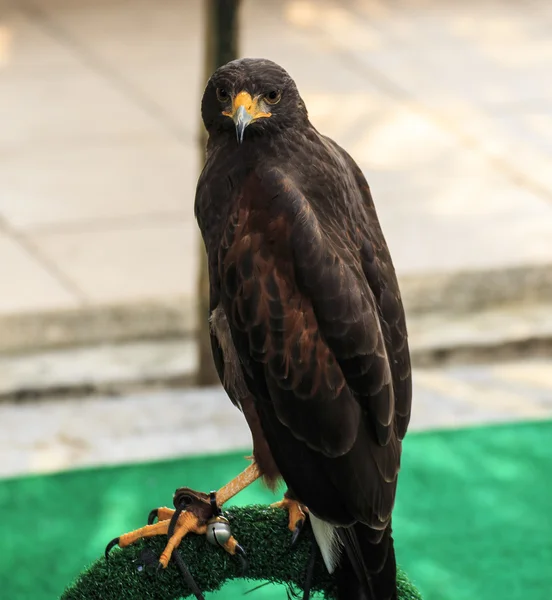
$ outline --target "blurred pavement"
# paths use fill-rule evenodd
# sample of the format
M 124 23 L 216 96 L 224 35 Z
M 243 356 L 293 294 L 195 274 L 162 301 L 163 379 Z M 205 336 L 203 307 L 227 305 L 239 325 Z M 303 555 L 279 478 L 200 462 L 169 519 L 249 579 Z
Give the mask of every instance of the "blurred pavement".
M 552 5 L 545 0 L 518 3 L 489 0 L 478 2 L 410 0 L 390 3 L 379 0 L 247 0 L 241 11 L 243 55 L 271 57 L 290 71 L 306 101 L 314 125 L 343 145 L 356 158 L 368 177 L 409 306 L 416 303 L 409 293 L 409 282 L 421 276 L 423 282 L 475 274 L 440 300 L 446 305 L 477 296 L 469 281 L 485 291 L 501 272 L 522 273 L 500 284 L 514 294 L 528 291 L 527 271 L 540 302 L 551 297 L 552 231 Z M 176 298 L 186 315 L 184 327 L 192 328 L 198 241 L 192 206 L 200 159 L 196 143 L 202 87 L 203 26 L 201 0 L 0 0 L 0 114 L 4 115 L 0 140 L 0 268 L 5 284 L 0 295 L 0 316 L 28 337 L 30 325 L 16 320 L 39 314 L 38 329 L 45 323 L 43 310 L 62 315 L 67 308 L 87 314 L 116 304 L 131 309 L 141 303 L 160 304 Z M 421 297 L 432 295 L 421 285 Z M 109 338 L 112 326 L 101 330 Z
M 86 466 L 145 461 L 242 449 L 245 455 L 251 452 L 251 437 L 243 415 L 232 404 L 221 388 L 179 390 L 162 390 L 128 393 L 120 397 L 98 396 L 87 398 L 55 398 L 18 404 L 0 403 L 0 422 L 6 430 L 0 438 L 0 477 L 30 473 L 45 473 Z M 549 364 L 542 359 L 511 361 L 493 365 L 459 366 L 442 369 L 419 369 L 414 372 L 414 405 L 410 431 L 426 429 L 471 426 L 479 424 L 552 418 L 552 382 Z
M 192 342 L 181 335 L 193 329 L 199 241 L 192 209 L 200 159 L 197 139 L 203 78 L 203 30 L 201 0 L 0 0 L 0 271 L 3 283 L 0 296 L 0 475 L 58 470 L 77 466 L 187 454 L 200 439 L 202 452 L 248 447 L 250 438 L 242 418 L 219 390 L 157 390 L 189 376 L 197 359 Z M 408 311 L 414 360 L 423 367 L 454 353 L 482 364 L 416 369 L 414 428 L 453 426 L 508 419 L 551 418 L 552 388 L 549 359 L 528 356 L 535 344 L 549 356 L 552 336 L 552 9 L 550 1 L 372 0 L 245 0 L 241 12 L 242 55 L 269 57 L 287 68 L 297 82 L 316 127 L 346 147 L 367 174 L 401 282 Z M 505 348 L 511 352 L 508 362 L 489 364 Z M 96 342 L 127 341 L 126 345 L 92 346 Z M 23 396 L 27 402 L 5 402 Z

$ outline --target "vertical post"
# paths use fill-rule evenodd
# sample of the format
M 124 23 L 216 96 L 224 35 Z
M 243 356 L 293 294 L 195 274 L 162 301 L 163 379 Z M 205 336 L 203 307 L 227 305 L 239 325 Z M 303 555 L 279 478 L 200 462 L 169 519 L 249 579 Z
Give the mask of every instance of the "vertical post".
M 205 66 L 204 81 L 206 82 L 212 73 L 220 66 L 238 57 L 238 11 L 240 0 L 204 0 L 205 12 Z M 219 382 L 218 376 L 214 367 L 211 351 L 208 320 L 209 312 L 209 284 L 207 262 L 202 241 L 199 248 L 200 264 L 198 286 L 198 325 L 197 336 L 199 361 L 196 376 L 196 384 L 202 386 L 211 385 Z M 200 124 L 200 164 L 203 165 L 205 152 L 206 138 L 206 133 L 202 124 Z
M 238 11 L 240 0 L 204 0 L 206 11 L 206 45 L 205 64 L 206 70 L 205 75 L 207 80 L 216 68 L 238 57 Z

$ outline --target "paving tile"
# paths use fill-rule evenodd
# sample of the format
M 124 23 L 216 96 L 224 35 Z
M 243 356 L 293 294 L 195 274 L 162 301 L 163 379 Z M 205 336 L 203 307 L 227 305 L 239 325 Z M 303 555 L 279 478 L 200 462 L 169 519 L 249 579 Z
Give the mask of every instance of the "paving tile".
M 462 147 L 447 134 L 437 129 L 416 113 L 401 107 L 395 110 L 384 111 L 371 127 L 358 133 L 346 146 L 362 167 L 370 184 L 380 219 L 398 271 L 402 274 L 511 267 L 530 264 L 546 264 L 552 262 L 552 204 L 521 184 L 515 186 L 506 174 L 490 169 L 485 158 Z
M 166 391 L 132 395 L 120 398 L 106 397 L 66 399 L 18 404 L 0 403 L 0 420 L 2 431 L 0 438 L 0 477 L 29 473 L 44 473 L 84 466 L 154 460 L 194 454 L 201 448 L 201 453 L 251 448 L 251 437 L 243 415 L 235 408 L 221 389 L 216 390 Z M 154 414 L 171 416 L 166 419 L 151 419 Z
M 160 128 L 153 118 L 122 95 L 97 74 L 85 71 L 75 74 L 48 69 L 47 73 L 42 76 L 30 73 L 26 78 L 5 76 L 0 79 L 0 112 L 11 117 L 3 124 L 3 132 L 0 141 L 0 152 L 11 164 L 10 157 L 42 154 L 46 155 L 53 149 L 60 148 L 68 154 L 73 152 L 71 145 L 80 147 L 100 141 L 105 144 L 110 141 L 137 142 L 148 138 Z
M 363 63 L 378 69 L 408 91 L 423 98 L 424 102 L 434 106 L 433 90 L 450 92 L 473 103 L 492 104 L 537 97 L 552 97 L 552 84 L 544 75 L 547 71 L 552 53 L 552 44 L 548 35 L 549 27 L 541 17 L 546 2 L 524 3 L 522 11 L 516 3 L 488 1 L 476 5 L 450 1 L 440 3 L 420 1 L 389 3 L 348 0 L 339 3 L 333 0 L 318 15 L 318 23 L 344 45 Z M 368 38 L 376 36 L 379 43 L 371 45 L 369 53 L 354 35 L 343 35 L 343 27 L 354 21 L 359 35 L 365 30 Z M 341 11 L 347 18 L 341 22 L 335 16 L 335 11 Z
M 23 78 L 33 75 L 43 76 L 45 71 L 70 72 L 74 73 L 82 69 L 82 64 L 70 49 L 47 33 L 21 10 L 21 5 L 15 0 L 3 0 L 0 4 L 0 56 L 1 80 L 8 78 Z
M 550 375 L 552 364 L 550 360 L 544 359 L 537 362 L 499 364 L 490 370 L 489 377 L 492 377 L 494 382 L 500 382 L 503 388 L 520 393 L 531 394 L 545 409 L 552 410 L 552 379 Z
M 157 222 L 151 226 L 144 225 L 129 229 L 107 228 L 98 231 L 74 230 L 61 233 L 46 233 L 35 236 L 34 240 L 40 251 L 67 273 L 92 302 L 111 303 L 146 300 L 181 295 L 190 298 L 195 297 L 197 272 L 196 256 L 199 243 L 195 221 L 173 218 L 162 224 Z
M 462 128 L 463 134 L 474 140 L 481 149 L 505 175 L 511 174 L 511 181 L 527 188 L 535 190 L 552 205 L 552 99 L 546 103 L 494 110 L 492 115 L 486 115 L 480 111 L 467 110 L 457 116 L 455 122 L 456 127 Z
M 552 42 L 549 35 L 551 20 L 541 16 L 546 2 L 525 3 L 522 11 L 516 3 L 481 2 L 477 7 L 456 2 L 437 3 L 420 1 L 389 4 L 349 0 L 339 4 L 334 1 L 323 3 L 315 18 L 299 20 L 295 26 L 326 33 L 329 40 L 348 57 L 348 64 L 363 72 L 391 97 L 417 103 L 418 109 L 444 129 L 451 132 L 470 149 L 501 160 L 512 172 L 512 181 L 524 176 L 526 183 L 544 187 L 548 198 L 552 198 L 552 161 L 548 147 L 549 135 L 546 130 L 552 103 L 552 84 L 548 75 L 552 58 Z M 539 123 L 536 128 L 526 123 L 519 124 L 512 116 L 511 110 L 527 111 L 530 119 Z M 489 168 L 505 167 L 494 162 Z M 312 10 L 314 3 L 305 2 Z M 372 40 L 368 45 L 362 39 Z M 505 112 L 507 118 L 499 118 Z
M 0 271 L 2 279 L 0 298 L 0 313 L 9 313 L 73 308 L 78 305 L 77 299 L 69 292 L 30 254 L 18 243 L 0 231 Z
M 425 429 L 437 427 L 457 427 L 496 422 L 538 419 L 549 419 L 552 415 L 552 402 L 543 403 L 537 394 L 528 389 L 512 389 L 499 379 L 488 376 L 489 365 L 471 366 L 447 369 L 418 369 L 414 374 L 414 406 L 412 418 L 413 429 Z
M 410 352 L 413 358 L 424 354 L 424 352 L 469 350 L 463 356 L 471 352 L 473 361 L 478 350 L 487 350 L 487 357 L 491 354 L 493 348 L 503 348 L 516 343 L 521 344 L 529 340 L 534 341 L 552 339 L 552 304 L 540 304 L 532 303 L 504 304 L 489 310 L 480 309 L 476 312 L 469 312 L 453 314 L 447 313 L 432 313 L 428 311 L 422 315 L 410 315 L 407 319 Z M 504 379 L 509 377 L 508 371 L 497 367 Z M 535 370 L 527 369 L 530 378 L 535 374 Z M 549 387 L 552 391 L 552 377 L 548 375 Z M 526 371 L 515 371 L 522 374 Z
M 53 3 L 41 1 L 39 5 L 44 18 L 39 18 L 38 23 L 51 21 L 74 41 L 76 54 L 94 55 L 94 68 L 101 72 L 117 86 L 116 79 L 131 86 L 127 91 L 130 96 L 134 95 L 136 102 L 154 103 L 153 110 L 161 110 L 190 136 L 194 137 L 199 126 L 199 100 L 204 85 L 203 76 L 203 42 L 202 3 L 198 0 L 152 2 L 147 0 L 108 2 L 104 1 L 86 0 L 76 3 L 69 0 L 59 0 Z
M 123 137 L 119 140 L 55 147 L 13 156 L 0 164 L 0 178 L 3 192 L 0 201 L 0 213 L 19 229 L 42 228 L 101 219 L 105 220 L 179 211 L 185 211 L 192 217 L 199 156 L 197 149 L 183 146 L 162 132 Z
M 70 32 L 70 38 L 93 50 L 98 57 L 109 59 L 114 66 L 127 65 L 138 62 L 149 63 L 178 58 L 183 49 L 196 45 L 200 46 L 203 35 L 202 23 L 203 7 L 201 0 L 188 0 L 184 3 L 177 0 L 163 0 L 155 3 L 150 0 L 80 0 L 77 4 L 71 0 L 33 0 L 32 4 L 41 10 L 37 15 L 37 22 L 55 22 L 61 30 Z
M 53 389 L 78 390 L 88 389 L 103 390 L 123 389 L 127 386 L 182 380 L 187 377 L 192 377 L 197 368 L 198 358 L 196 345 L 192 336 L 188 338 L 150 341 L 66 348 L 55 351 L 37 352 L 28 352 L 23 355 L 0 355 L 0 397 L 13 396 L 23 391 L 43 393 Z
M 368 175 L 382 224 L 398 272 L 404 276 L 432 272 L 452 272 L 460 270 L 500 269 L 536 264 L 549 264 L 552 260 L 552 207 L 533 193 L 511 186 L 499 176 L 481 170 L 458 171 L 455 178 L 446 177 L 446 172 L 454 172 L 454 164 L 440 174 L 398 170 L 393 171 L 395 184 L 390 183 L 389 172 L 369 171 Z

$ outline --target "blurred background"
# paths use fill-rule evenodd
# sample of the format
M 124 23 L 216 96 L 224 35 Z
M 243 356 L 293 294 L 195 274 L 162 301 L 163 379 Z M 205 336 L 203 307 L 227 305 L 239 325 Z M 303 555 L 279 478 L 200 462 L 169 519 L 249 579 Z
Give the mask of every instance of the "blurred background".
M 152 506 L 169 504 L 175 487 L 217 488 L 240 471 L 251 445 L 246 424 L 217 385 L 201 339 L 205 331 L 200 241 L 193 214 L 194 193 L 203 155 L 199 100 L 208 76 L 221 52 L 269 58 L 283 65 L 295 79 L 315 127 L 347 148 L 367 176 L 401 283 L 410 330 L 415 392 L 411 432 L 406 439 L 395 521 L 398 560 L 428 600 L 487 598 L 549 600 L 551 586 L 552 524 L 546 495 L 552 480 L 552 363 L 552 4 L 544 0 L 394 0 L 242 0 L 239 9 L 227 0 L 0 0 L 0 517 L 2 523 L 0 581 L 10 600 L 53 598 L 122 531 L 140 527 Z M 235 599 L 254 584 L 239 581 L 215 596 Z M 235 502 L 270 501 L 268 491 L 254 487 Z M 251 596 L 285 598 L 284 588 L 263 588 Z M 20 507 L 37 506 L 30 520 Z

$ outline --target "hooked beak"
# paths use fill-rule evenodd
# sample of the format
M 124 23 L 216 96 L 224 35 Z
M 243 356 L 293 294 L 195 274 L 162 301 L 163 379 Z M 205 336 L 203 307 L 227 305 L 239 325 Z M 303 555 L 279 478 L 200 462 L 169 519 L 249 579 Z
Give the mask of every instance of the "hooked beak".
M 244 106 L 239 106 L 232 117 L 235 124 L 238 143 L 242 144 L 243 140 L 244 132 L 247 126 L 253 121 L 254 117 L 249 113 L 247 111 Z
M 252 98 L 250 94 L 244 91 L 240 91 L 234 98 L 231 111 L 223 111 L 224 115 L 232 118 L 235 124 L 237 139 L 240 145 L 243 141 L 245 130 L 251 123 L 260 118 L 266 118 L 271 116 L 271 112 L 264 112 L 259 106 L 259 98 Z

